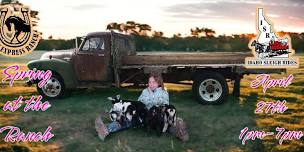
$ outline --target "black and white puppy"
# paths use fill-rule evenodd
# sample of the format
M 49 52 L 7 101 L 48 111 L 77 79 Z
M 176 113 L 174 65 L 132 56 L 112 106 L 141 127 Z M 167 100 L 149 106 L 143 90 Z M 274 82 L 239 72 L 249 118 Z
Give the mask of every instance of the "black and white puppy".
M 120 123 L 122 123 L 124 119 L 124 117 L 122 113 L 123 112 L 113 110 L 113 109 L 112 107 L 109 113 L 110 117 L 110 118 L 112 121 L 116 121 Z
M 156 130 L 157 132 L 157 133 L 161 134 L 162 132 L 162 130 L 164 126 L 164 118 L 162 113 L 162 109 L 160 107 L 152 106 L 148 111 L 148 113 L 146 119 L 148 132 L 151 132 L 151 130 Z
M 176 113 L 176 109 L 173 105 L 169 104 L 171 105 L 163 105 L 161 106 L 162 110 L 162 112 L 164 120 L 164 125 L 162 131 L 162 132 L 166 132 L 169 126 L 176 126 L 176 120 L 177 118 Z
M 137 101 L 125 100 L 120 99 L 120 95 L 116 95 L 115 97 L 108 97 L 108 100 L 112 101 L 113 107 L 114 110 L 115 108 L 115 111 L 121 111 L 122 113 L 125 117 L 126 118 L 133 123 L 133 126 L 141 125 L 145 125 L 144 122 L 147 112 L 146 105 L 141 102 Z
M 169 127 L 172 126 L 176 126 L 176 108 L 172 105 L 162 105 L 158 107 L 154 106 L 149 109 L 147 116 L 147 127 L 149 132 L 151 129 L 155 129 L 158 133 L 166 132 Z
M 115 96 L 117 97 L 108 97 L 108 101 L 109 100 L 112 102 L 113 106 L 111 109 L 111 111 L 122 112 L 123 110 L 124 104 L 123 106 L 122 100 L 120 100 L 119 101 L 120 95 Z M 117 98 L 118 100 L 116 100 Z
M 133 127 L 139 126 L 144 124 L 143 118 L 141 118 L 137 111 L 135 106 L 131 104 L 129 105 L 128 105 L 125 112 L 124 113 L 125 118 L 130 122 L 132 123 Z

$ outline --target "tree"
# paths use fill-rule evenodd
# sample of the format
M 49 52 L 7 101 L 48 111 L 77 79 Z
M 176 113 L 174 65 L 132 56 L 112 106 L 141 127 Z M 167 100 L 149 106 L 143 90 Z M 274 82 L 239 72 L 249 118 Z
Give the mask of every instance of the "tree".
M 178 34 L 173 34 L 173 38 L 180 38 L 181 37 L 181 33 L 176 33 Z
M 148 36 L 148 32 L 151 32 L 152 29 L 150 25 L 146 24 L 143 24 L 137 23 L 134 21 L 128 21 L 125 23 L 119 23 L 113 22 L 108 24 L 106 28 L 106 29 L 111 30 L 116 30 L 123 33 L 128 34 L 137 35 Z
M 199 35 L 201 32 L 201 30 L 197 27 L 193 29 L 191 27 L 190 31 L 192 36 L 195 37 L 199 37 Z
M 214 36 L 216 32 L 212 29 L 207 28 L 203 28 L 200 30 L 205 32 L 206 37 L 214 37 Z
M 204 36 L 209 37 L 214 37 L 215 31 L 213 29 L 207 28 L 203 28 L 195 27 L 197 28 L 190 29 L 191 35 L 194 37 L 200 37 Z
M 159 31 L 153 31 L 152 36 L 155 37 L 163 37 L 163 32 Z
M 146 24 L 139 24 L 138 26 L 139 30 L 139 34 L 143 36 L 148 36 L 147 32 L 150 32 L 152 29 L 150 25 Z
M 138 27 L 138 25 L 139 24 L 134 21 L 127 21 L 126 24 L 127 29 L 126 29 L 128 34 L 138 35 L 139 34 L 138 31 L 137 25 Z
M 120 25 L 117 24 L 119 23 L 113 22 L 111 23 L 109 23 L 106 28 L 108 30 L 119 30 L 120 29 Z

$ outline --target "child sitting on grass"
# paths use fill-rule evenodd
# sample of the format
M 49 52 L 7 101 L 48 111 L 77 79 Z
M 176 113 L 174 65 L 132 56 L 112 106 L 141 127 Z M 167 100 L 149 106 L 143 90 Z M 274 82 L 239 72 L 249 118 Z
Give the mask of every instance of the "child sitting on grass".
M 142 91 L 142 93 L 138 99 L 138 101 L 139 101 L 145 104 L 148 109 L 149 109 L 154 106 L 159 106 L 165 104 L 169 104 L 169 97 L 168 93 L 164 87 L 163 80 L 161 75 L 157 73 L 151 73 L 150 77 L 149 78 L 148 87 Z M 113 133 L 123 129 L 129 128 L 132 126 L 131 122 L 127 121 L 123 121 L 122 125 L 116 121 L 114 121 L 107 125 L 104 124 L 101 118 L 102 117 L 98 117 L 95 122 L 95 126 L 99 137 L 102 140 L 111 133 Z M 187 133 L 186 125 L 182 119 L 181 118 L 177 118 L 177 122 L 175 127 L 173 126 L 168 129 L 169 133 L 177 137 L 183 141 L 187 141 L 189 138 L 188 131 Z

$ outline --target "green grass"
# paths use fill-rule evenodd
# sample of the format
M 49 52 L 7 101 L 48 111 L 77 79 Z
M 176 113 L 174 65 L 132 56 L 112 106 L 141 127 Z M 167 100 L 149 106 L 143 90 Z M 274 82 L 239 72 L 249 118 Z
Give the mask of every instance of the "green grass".
M 97 136 L 94 126 L 94 121 L 97 116 L 108 111 L 112 104 L 105 98 L 117 94 L 121 94 L 122 98 L 136 100 L 141 92 L 142 88 L 135 89 L 126 87 L 122 88 L 75 90 L 66 99 L 51 101 L 52 107 L 44 112 L 29 112 L 25 113 L 20 111 L 12 113 L 0 111 L 0 126 L 12 125 L 20 127 L 24 132 L 33 131 L 44 131 L 49 125 L 53 127 L 52 133 L 56 136 L 47 143 L 25 143 L 9 144 L 5 143 L 0 139 L 0 147 L 6 150 L 19 149 L 19 151 L 71 151 L 75 152 L 92 151 L 172 151 L 245 151 L 304 151 L 303 139 L 300 141 L 285 141 L 281 146 L 275 138 L 266 138 L 263 140 L 247 141 L 245 146 L 241 145 L 241 141 L 238 138 L 241 130 L 247 126 L 251 130 L 255 129 L 265 131 L 272 130 L 277 126 L 284 127 L 288 130 L 299 130 L 304 131 L 304 110 L 303 88 L 304 82 L 303 71 L 303 67 L 300 69 L 295 69 L 288 72 L 295 73 L 295 78 L 292 85 L 286 89 L 278 88 L 268 89 L 272 92 L 263 93 L 261 89 L 249 89 L 250 80 L 254 79 L 255 75 L 246 76 L 241 83 L 241 97 L 237 98 L 229 96 L 228 101 L 221 105 L 216 106 L 200 105 L 193 98 L 190 85 L 164 84 L 168 89 L 170 96 L 170 103 L 175 105 L 178 110 L 178 116 L 183 118 L 187 124 L 190 136 L 190 140 L 185 143 L 170 135 L 166 134 L 159 136 L 155 134 L 148 134 L 144 129 L 138 128 L 130 129 L 118 132 L 108 136 L 104 142 L 100 141 Z M 24 81 L 17 81 L 13 87 L 9 87 L 6 83 L 0 85 L 0 109 L 6 101 L 16 99 L 20 94 L 28 98 L 32 95 L 37 95 L 35 88 L 23 86 Z M 274 100 L 281 99 L 287 99 L 289 109 L 285 113 L 272 115 L 266 114 L 254 114 L 257 101 L 262 100 L 269 101 L 270 99 Z M 1 69 L 11 62 L 5 62 L 1 60 Z M 13 60 L 13 62 L 22 64 L 25 69 L 24 61 Z M 279 79 L 284 75 L 271 75 Z M 110 122 L 108 118 L 104 121 Z
M 136 151 L 144 150 L 183 151 L 189 149 L 197 151 L 205 149 L 216 151 L 230 148 L 234 145 L 239 145 L 238 135 L 240 130 L 245 126 L 255 126 L 253 111 L 254 105 L 248 104 L 241 106 L 235 101 L 236 99 L 230 97 L 228 102 L 220 106 L 201 106 L 193 99 L 190 91 L 184 91 L 180 92 L 170 91 L 170 102 L 175 105 L 178 110 L 178 115 L 184 119 L 188 124 L 190 136 L 190 142 L 183 143 L 171 135 L 164 135 L 160 137 L 155 134 L 149 134 L 143 129 L 137 128 L 124 131 L 110 135 L 105 142 L 101 142 L 97 137 L 94 126 L 94 120 L 99 114 L 105 112 L 111 107 L 111 103 L 105 98 L 117 93 L 121 94 L 125 98 L 135 100 L 140 95 L 140 91 L 130 91 L 127 89 L 97 89 L 99 90 L 75 91 L 67 99 L 50 102 L 53 106 L 45 112 L 34 112 L 22 113 L 18 119 L 13 124 L 22 128 L 26 131 L 44 130 L 49 125 L 53 126 L 55 136 L 51 141 L 61 143 L 63 151 L 95 151 L 95 149 L 102 151 L 109 151 L 113 148 L 119 151 L 123 149 L 127 150 Z M 256 143 L 245 146 L 247 147 L 256 146 Z M 254 103 L 248 98 L 248 102 Z M 109 122 L 108 118 L 105 122 Z

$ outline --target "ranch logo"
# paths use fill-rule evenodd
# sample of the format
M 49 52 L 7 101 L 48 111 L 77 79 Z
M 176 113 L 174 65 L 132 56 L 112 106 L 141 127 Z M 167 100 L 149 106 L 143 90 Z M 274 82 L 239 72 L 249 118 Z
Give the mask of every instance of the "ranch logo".
M 281 38 L 277 36 L 273 28 L 268 19 L 264 15 L 263 8 L 258 8 L 257 15 L 257 29 L 258 33 L 257 37 L 253 38 L 247 46 L 252 50 L 254 57 L 247 57 L 245 60 L 245 64 L 246 68 L 299 68 L 299 59 L 291 56 L 295 53 L 291 46 L 291 38 L 287 35 Z
M 33 23 L 30 14 L 31 10 L 27 7 L 26 7 L 21 4 L 9 4 L 5 5 L 1 5 L 0 8 L 0 53 L 5 56 L 14 57 L 18 57 L 23 56 L 31 52 L 35 49 L 38 44 L 40 37 L 40 33 L 33 29 Z

